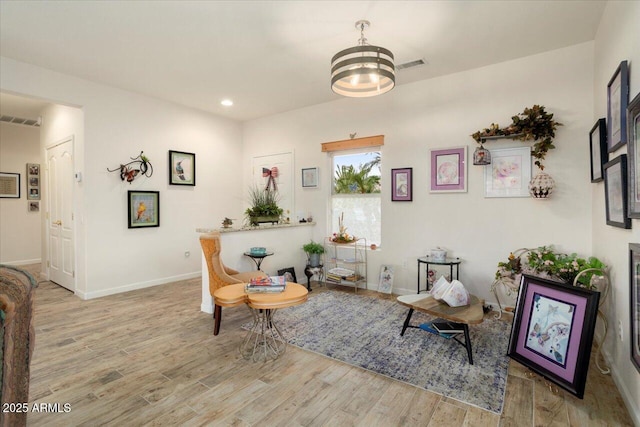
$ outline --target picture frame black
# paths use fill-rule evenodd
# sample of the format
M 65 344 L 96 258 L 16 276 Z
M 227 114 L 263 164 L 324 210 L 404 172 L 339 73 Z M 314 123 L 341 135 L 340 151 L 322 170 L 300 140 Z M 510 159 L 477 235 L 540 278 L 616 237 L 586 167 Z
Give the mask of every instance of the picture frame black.
M 128 228 L 139 228 L 160 227 L 160 195 L 159 191 L 139 191 L 129 190 L 127 207 L 128 211 Z
M 412 201 L 412 167 L 402 168 L 391 169 L 391 201 Z
M 627 131 L 626 114 L 629 98 L 629 83 L 628 62 L 625 60 L 620 63 L 607 86 L 607 130 L 608 152 L 612 153 L 627 143 Z
M 196 157 L 195 153 L 191 153 L 179 151 L 169 150 L 169 184 L 171 185 L 196 186 Z
M 634 243 L 629 243 L 629 253 L 630 291 L 629 295 L 630 305 L 630 332 L 631 336 L 630 345 L 631 349 L 630 354 L 631 360 L 637 371 L 640 373 L 640 244 Z
M 604 118 L 600 118 L 594 125 L 589 133 L 591 168 L 591 183 L 596 183 L 604 180 L 604 164 L 608 162 L 607 137 L 606 121 Z
M 281 269 L 277 271 L 278 276 L 285 276 L 285 280 L 290 282 L 297 283 L 297 279 L 294 267 L 290 267 L 282 269 Z M 293 280 L 289 280 L 289 278 L 291 279 Z
M 606 222 L 606 224 L 620 228 L 631 229 L 631 220 L 627 214 L 627 156 L 623 154 L 606 163 L 604 167 Z
M 0 172 L 0 198 L 14 198 L 19 199 L 21 196 L 21 177 L 19 173 Z
M 628 210 L 628 216 L 631 218 L 640 218 L 640 124 L 640 92 L 634 98 L 627 107 L 627 141 L 628 169 L 628 200 L 627 204 Z
M 595 291 L 529 275 L 522 275 L 514 316 L 508 350 L 508 356 L 578 397 L 583 399 L 593 339 L 600 293 Z

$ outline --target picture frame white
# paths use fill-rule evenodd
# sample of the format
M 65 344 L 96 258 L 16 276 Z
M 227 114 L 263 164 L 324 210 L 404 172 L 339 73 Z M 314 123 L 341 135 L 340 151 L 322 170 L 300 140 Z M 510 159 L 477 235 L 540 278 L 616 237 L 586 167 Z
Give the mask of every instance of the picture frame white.
M 379 281 L 378 292 L 387 294 L 391 294 L 393 286 L 394 276 L 394 267 L 391 265 L 382 265 L 380 272 Z
M 302 176 L 302 188 L 317 188 L 319 179 L 318 180 L 319 172 L 318 167 L 313 167 L 311 168 L 302 168 L 301 174 Z
M 492 162 L 484 167 L 485 194 L 485 198 L 512 197 L 530 197 L 528 186 L 531 179 L 531 151 L 530 147 L 519 147 L 515 148 L 496 149 L 490 150 Z
M 467 146 L 447 148 L 430 150 L 430 193 L 467 192 Z

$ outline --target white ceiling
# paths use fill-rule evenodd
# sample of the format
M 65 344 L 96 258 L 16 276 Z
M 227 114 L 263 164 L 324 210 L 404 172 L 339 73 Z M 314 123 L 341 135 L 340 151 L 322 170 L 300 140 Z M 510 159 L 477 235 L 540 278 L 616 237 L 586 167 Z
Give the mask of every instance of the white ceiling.
M 365 34 L 371 44 L 389 48 L 395 55 L 397 64 L 423 58 L 427 65 L 396 72 L 398 85 L 491 64 L 593 40 L 605 5 L 604 1 L 508 1 L 450 0 L 446 1 L 85 1 L 1 1 L 0 6 L 0 55 L 82 78 L 182 104 L 234 119 L 247 120 L 338 99 L 329 87 L 330 58 L 339 50 L 356 45 L 359 33 L 353 26 L 358 19 L 367 19 L 373 24 Z M 234 106 L 225 108 L 219 104 L 223 98 L 233 98 Z

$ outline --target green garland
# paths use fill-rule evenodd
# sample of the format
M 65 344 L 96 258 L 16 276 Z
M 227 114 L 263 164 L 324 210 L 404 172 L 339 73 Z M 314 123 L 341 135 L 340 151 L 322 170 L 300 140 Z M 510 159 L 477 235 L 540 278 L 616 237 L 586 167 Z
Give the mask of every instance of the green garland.
M 512 117 L 512 124 L 505 128 L 501 128 L 498 124 L 492 123 L 490 127 L 476 132 L 471 135 L 478 143 L 482 143 L 484 139 L 497 136 L 510 136 L 514 139 L 523 141 L 534 140 L 536 141 L 532 148 L 532 156 L 536 159 L 535 165 L 544 170 L 541 160 L 545 159 L 546 154 L 550 149 L 554 149 L 553 140 L 557 126 L 562 126 L 562 124 L 553 120 L 553 115 L 546 112 L 543 106 L 535 105 L 530 108 L 525 108 L 523 112 Z

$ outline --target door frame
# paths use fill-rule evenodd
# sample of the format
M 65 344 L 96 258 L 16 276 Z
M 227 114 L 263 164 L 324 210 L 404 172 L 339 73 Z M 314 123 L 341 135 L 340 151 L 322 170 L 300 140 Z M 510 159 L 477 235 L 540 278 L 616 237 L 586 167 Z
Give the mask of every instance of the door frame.
M 46 267 L 46 279 L 50 280 L 50 271 L 51 249 L 49 239 L 49 226 L 50 214 L 49 207 L 51 191 L 49 175 L 48 154 L 49 150 L 68 142 L 71 142 L 72 162 L 72 178 L 73 180 L 76 163 L 76 153 L 75 134 L 70 135 L 52 143 L 44 146 L 45 167 L 44 170 L 45 174 L 46 190 L 43 194 L 46 210 L 43 221 L 45 225 L 42 230 L 44 234 L 42 239 L 45 245 L 46 263 L 43 267 Z M 73 235 L 73 293 L 77 294 L 77 275 L 75 274 L 77 270 L 77 246 L 76 207 L 76 203 L 75 184 L 71 189 L 72 213 L 74 219 L 71 227 Z

